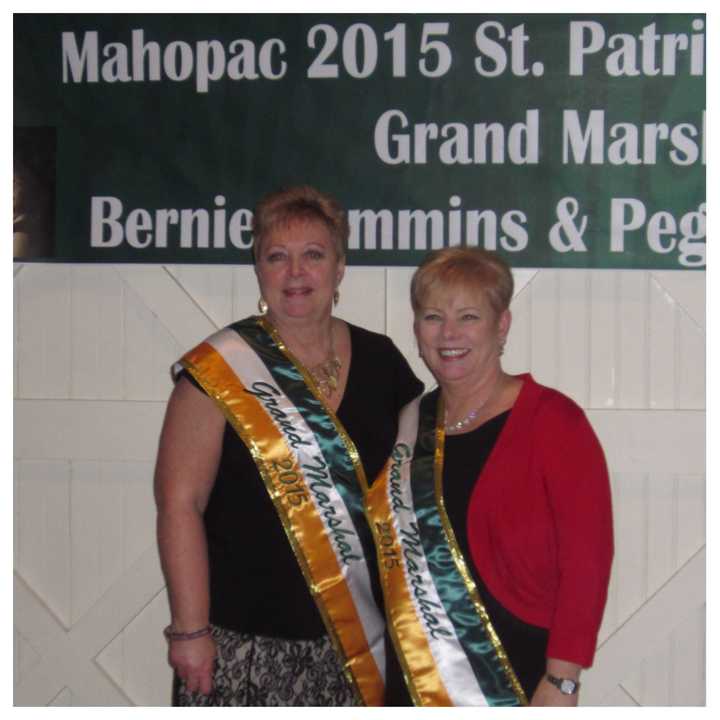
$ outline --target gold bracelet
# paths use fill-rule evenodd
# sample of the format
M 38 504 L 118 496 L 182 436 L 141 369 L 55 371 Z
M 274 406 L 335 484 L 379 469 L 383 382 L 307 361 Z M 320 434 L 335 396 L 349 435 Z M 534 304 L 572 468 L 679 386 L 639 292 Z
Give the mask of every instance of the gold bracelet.
M 198 630 L 190 632 L 177 632 L 172 630 L 172 625 L 168 625 L 163 631 L 164 636 L 169 642 L 174 641 L 184 641 L 196 639 L 211 634 L 211 626 L 208 625 Z

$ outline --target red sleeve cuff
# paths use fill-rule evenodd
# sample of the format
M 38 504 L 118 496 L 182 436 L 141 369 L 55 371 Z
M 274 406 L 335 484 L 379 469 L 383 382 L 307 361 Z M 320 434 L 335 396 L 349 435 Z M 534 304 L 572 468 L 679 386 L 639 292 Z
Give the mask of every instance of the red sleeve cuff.
M 569 635 L 559 631 L 551 629 L 547 649 L 546 656 L 561 660 L 578 664 L 585 668 L 589 668 L 593 662 L 596 649 L 597 640 L 597 636 L 593 635 L 591 638 L 586 635 L 582 637 L 575 635 Z

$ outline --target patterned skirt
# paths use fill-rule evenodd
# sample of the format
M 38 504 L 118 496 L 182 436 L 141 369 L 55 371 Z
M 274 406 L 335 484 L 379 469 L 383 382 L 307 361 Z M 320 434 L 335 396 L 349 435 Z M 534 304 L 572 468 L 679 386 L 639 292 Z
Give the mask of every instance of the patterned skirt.
M 217 644 L 213 691 L 208 695 L 188 691 L 176 676 L 173 695 L 173 706 L 352 706 L 357 704 L 354 693 L 342 670 L 341 665 L 328 637 L 312 640 L 290 640 L 238 633 L 213 626 L 213 636 Z

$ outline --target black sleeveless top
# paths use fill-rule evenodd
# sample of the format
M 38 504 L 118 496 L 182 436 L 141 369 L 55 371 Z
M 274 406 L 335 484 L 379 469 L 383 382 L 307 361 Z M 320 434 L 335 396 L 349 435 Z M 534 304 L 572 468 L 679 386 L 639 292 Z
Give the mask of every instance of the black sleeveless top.
M 289 639 L 314 639 L 326 635 L 326 629 L 305 581 L 274 506 L 249 452 L 230 425 L 226 422 L 220 464 L 204 516 L 208 548 L 210 579 L 210 622 L 233 631 Z M 352 350 L 346 391 L 336 414 L 357 448 L 369 483 L 378 475 L 391 451 L 397 434 L 398 413 L 405 404 L 422 392 L 423 387 L 396 346 L 388 337 L 349 324 Z M 382 602 L 376 568 L 371 567 L 370 575 L 375 581 L 375 596 L 381 608 Z M 377 561 L 373 554 L 371 565 Z
M 446 435 L 443 474 L 443 495 L 446 511 L 458 543 L 492 624 L 505 648 L 511 664 L 529 700 L 545 672 L 548 630 L 524 622 L 512 614 L 491 595 L 474 566 L 469 550 L 467 527 L 471 493 L 511 411 L 507 411 L 488 421 L 473 431 L 458 435 Z M 386 705 L 413 705 L 402 677 L 402 672 L 394 653 L 389 653 Z

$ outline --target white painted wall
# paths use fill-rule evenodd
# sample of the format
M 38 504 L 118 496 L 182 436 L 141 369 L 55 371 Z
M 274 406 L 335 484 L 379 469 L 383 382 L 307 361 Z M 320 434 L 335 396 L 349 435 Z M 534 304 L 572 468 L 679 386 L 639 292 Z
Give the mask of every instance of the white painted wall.
M 168 369 L 176 358 L 216 328 L 255 311 L 258 290 L 250 267 L 16 264 L 14 319 L 15 402 L 14 427 L 15 705 L 168 705 L 170 677 L 162 631 L 169 613 L 154 540 L 152 474 L 158 434 L 171 384 Z M 605 448 L 612 476 L 617 548 L 609 599 L 595 667 L 584 675 L 583 705 L 703 705 L 705 699 L 705 272 L 517 270 L 512 328 L 504 360 L 509 372 L 532 371 L 537 380 L 566 392 L 585 408 Z M 433 384 L 416 354 L 408 298 L 410 268 L 348 268 L 337 315 L 391 336 L 426 383 Z

